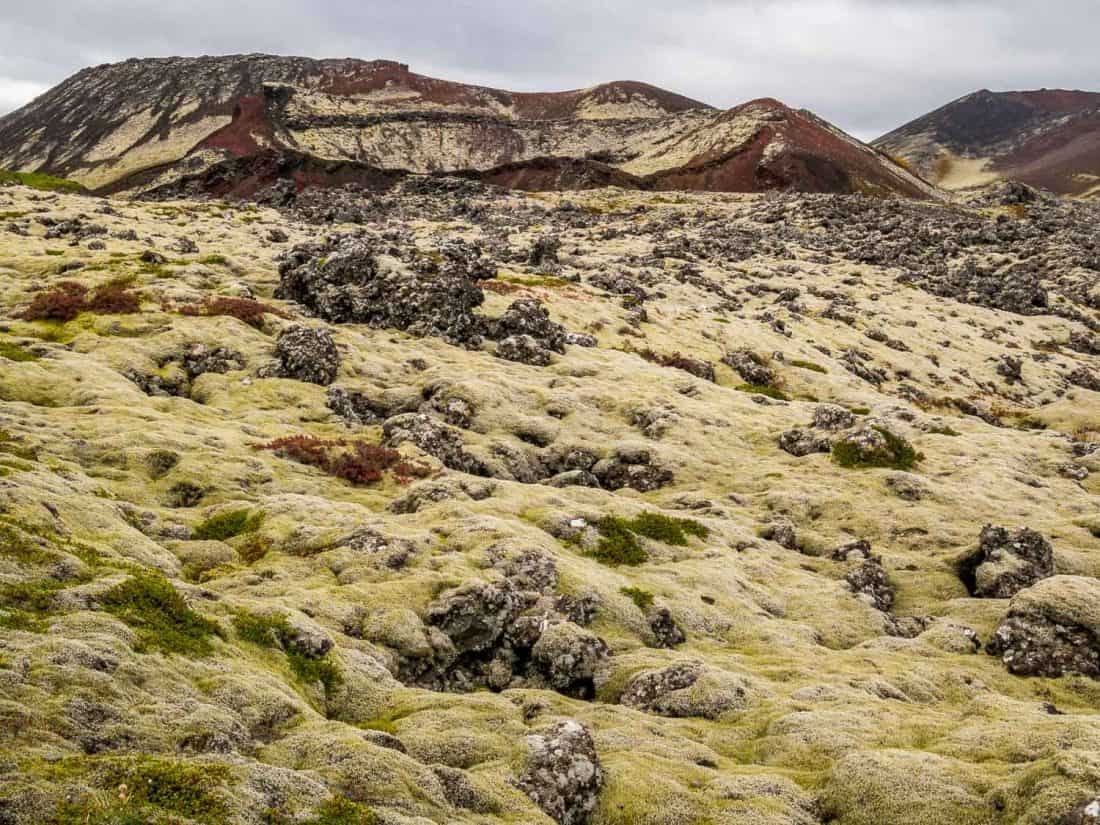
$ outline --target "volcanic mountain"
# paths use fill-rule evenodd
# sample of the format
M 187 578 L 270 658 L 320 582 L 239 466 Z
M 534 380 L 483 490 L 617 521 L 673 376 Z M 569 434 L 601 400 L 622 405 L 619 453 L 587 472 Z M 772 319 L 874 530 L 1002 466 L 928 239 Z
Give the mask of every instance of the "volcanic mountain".
M 986 89 L 970 94 L 907 124 L 873 142 L 875 147 L 911 165 L 918 173 L 948 189 L 959 189 L 1003 179 L 1014 179 L 1061 194 L 1078 195 L 1100 194 L 1100 92 L 1045 90 L 995 93 Z
M 380 189 L 407 175 L 450 174 L 526 190 L 584 189 L 607 185 L 654 190 L 859 192 L 929 198 L 937 191 L 897 163 L 808 112 L 792 109 L 773 99 L 756 100 L 726 111 L 639 82 L 620 81 L 580 90 L 552 93 L 515 93 L 435 79 L 411 72 L 407 65 L 391 61 L 331 60 L 250 55 L 132 60 L 85 69 L 17 111 L 0 119 L 0 167 L 73 178 L 95 192 L 184 191 L 246 195 L 283 177 L 300 186 L 356 183 Z

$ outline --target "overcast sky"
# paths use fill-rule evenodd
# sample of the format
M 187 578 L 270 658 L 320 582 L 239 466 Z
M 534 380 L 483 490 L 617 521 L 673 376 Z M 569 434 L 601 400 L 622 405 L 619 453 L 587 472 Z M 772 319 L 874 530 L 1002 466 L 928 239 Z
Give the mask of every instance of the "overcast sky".
M 399 59 L 419 73 L 520 91 L 570 89 L 618 79 L 642 80 L 724 108 L 765 95 L 811 110 L 862 138 L 872 138 L 970 91 L 1055 87 L 1100 90 L 1100 50 L 1097 46 L 1098 0 L 605 0 L 143 0 L 0 0 L 0 113 L 14 109 L 82 67 L 131 57 L 264 52 L 313 56 Z

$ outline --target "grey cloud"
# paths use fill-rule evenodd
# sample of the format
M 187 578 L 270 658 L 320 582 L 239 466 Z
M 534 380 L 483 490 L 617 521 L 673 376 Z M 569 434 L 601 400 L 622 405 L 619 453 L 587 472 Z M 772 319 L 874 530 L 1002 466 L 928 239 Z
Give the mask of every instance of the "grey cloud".
M 0 0 L 0 111 L 10 109 L 86 65 L 138 56 L 266 51 L 322 57 L 388 57 L 408 62 L 416 72 L 519 90 L 575 88 L 613 79 L 640 79 L 725 108 L 764 95 L 810 110 L 867 139 L 977 88 L 1100 87 L 1100 52 L 1093 44 L 1095 0 L 1066 0 L 1046 4 L 1013 0 L 684 0 L 675 3 L 653 0 L 396 0 L 268 0 L 160 2 L 149 0 Z

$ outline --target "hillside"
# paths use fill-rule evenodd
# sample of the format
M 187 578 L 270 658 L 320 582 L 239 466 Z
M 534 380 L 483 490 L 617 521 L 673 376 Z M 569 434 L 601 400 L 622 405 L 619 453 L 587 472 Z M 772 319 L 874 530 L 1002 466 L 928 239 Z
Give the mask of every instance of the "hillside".
M 13 825 L 515 825 L 1082 825 L 1100 804 L 1100 309 L 1095 204 L 1052 200 L 1013 188 L 970 206 L 857 196 L 627 191 L 516 193 L 462 177 L 403 176 L 384 192 L 283 188 L 279 208 L 214 198 L 147 202 L 4 185 L 0 197 L 0 819 Z M 736 130 L 747 111 L 689 114 Z
M 949 189 L 959 189 L 1010 178 L 1063 195 L 1088 196 L 1100 193 L 1100 93 L 1044 89 L 1039 91 L 993 93 L 986 89 L 959 99 L 872 142 L 874 146 L 891 155 L 905 160 L 925 178 Z
M 350 182 L 381 189 L 410 174 L 460 173 L 477 180 L 531 190 L 579 189 L 608 185 L 651 190 L 863 192 L 934 198 L 935 190 L 863 144 L 812 115 L 771 100 L 754 101 L 724 112 L 645 84 L 623 81 L 563 93 L 513 93 L 424 77 L 393 61 L 325 60 L 251 55 L 244 56 L 134 60 L 86 69 L 0 121 L 0 167 L 72 179 L 96 191 L 178 191 L 181 183 L 219 194 L 245 194 L 280 177 L 304 185 L 331 186 Z

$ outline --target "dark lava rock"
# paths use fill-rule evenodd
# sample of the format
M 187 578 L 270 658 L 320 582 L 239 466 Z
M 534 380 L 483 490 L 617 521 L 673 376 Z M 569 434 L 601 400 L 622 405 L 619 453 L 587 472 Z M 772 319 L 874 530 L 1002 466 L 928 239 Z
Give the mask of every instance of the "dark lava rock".
M 895 591 L 879 558 L 873 556 L 861 562 L 860 566 L 849 572 L 845 578 L 848 585 L 855 593 L 868 598 L 875 608 L 885 612 L 889 610 L 893 603 L 895 596 Z
M 1012 599 L 1008 612 L 986 646 L 987 652 L 1000 657 L 1009 671 L 1017 675 L 1056 677 L 1071 673 L 1100 678 L 1100 579 L 1076 576 L 1053 576 L 1017 593 Z
M 327 321 L 338 323 L 362 323 L 378 328 L 394 328 L 419 336 L 441 337 L 453 344 L 477 346 L 484 335 L 484 320 L 473 312 L 485 299 L 476 279 L 492 276 L 481 265 L 479 249 L 459 241 L 451 241 L 440 247 L 442 262 L 437 271 L 419 271 L 391 260 L 379 261 L 372 241 L 365 236 L 334 236 L 325 242 L 298 245 L 283 256 L 280 263 L 280 284 L 275 297 L 296 301 Z
M 727 354 L 723 357 L 722 361 L 736 371 L 746 383 L 758 386 L 771 386 L 775 379 L 775 374 L 765 363 L 761 357 L 745 348 Z
M 560 825 L 584 825 L 595 808 L 603 782 L 603 773 L 592 737 L 583 725 L 573 720 L 566 720 L 545 731 L 527 736 L 529 751 L 523 771 L 515 783 L 540 809 Z
M 511 361 L 539 367 L 548 366 L 551 362 L 552 356 L 550 350 L 542 346 L 537 339 L 530 335 L 511 335 L 503 338 L 497 343 L 496 356 Z
M 332 335 L 325 329 L 294 325 L 283 330 L 279 335 L 276 342 L 276 352 L 280 362 L 280 371 L 283 376 L 305 382 L 325 386 L 332 383 L 339 369 L 341 359 Z
M 511 303 L 502 316 L 494 321 L 492 325 L 494 338 L 503 339 L 512 336 L 528 336 L 536 340 L 542 348 L 564 354 L 566 343 L 566 332 L 562 326 L 551 321 L 547 310 L 537 298 L 521 298 Z
M 387 419 L 383 425 L 384 446 L 395 447 L 404 442 L 410 442 L 426 453 L 434 457 L 451 469 L 476 475 L 485 475 L 485 469 L 481 461 L 465 451 L 462 436 L 458 431 L 438 419 L 424 413 L 405 413 Z
M 1006 528 L 987 525 L 981 531 L 978 550 L 964 558 L 959 566 L 960 577 L 972 595 L 981 598 L 1008 598 L 1038 581 L 1054 575 L 1053 552 L 1050 543 L 1041 534 L 1024 527 L 1011 534 Z
M 796 457 L 802 457 L 817 453 L 828 453 L 831 448 L 831 442 L 828 438 L 820 436 L 808 430 L 795 428 L 782 433 L 778 440 L 778 446 L 784 451 Z

